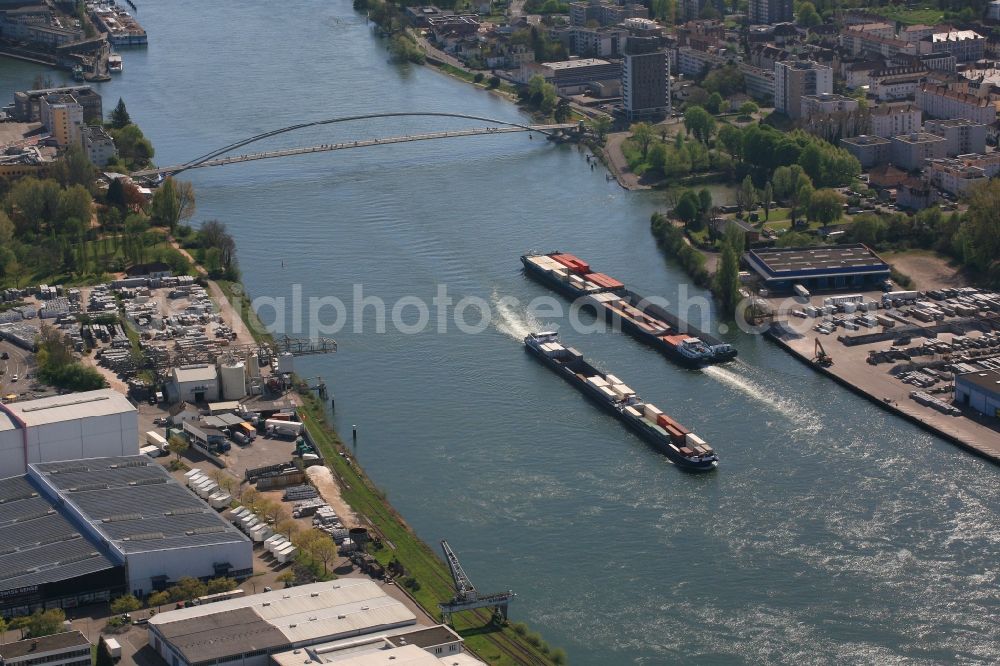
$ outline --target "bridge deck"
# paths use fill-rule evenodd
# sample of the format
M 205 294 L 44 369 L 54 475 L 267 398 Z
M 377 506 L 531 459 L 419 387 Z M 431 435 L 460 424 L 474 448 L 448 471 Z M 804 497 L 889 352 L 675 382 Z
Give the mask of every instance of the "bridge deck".
M 574 128 L 577 124 L 555 124 L 548 125 L 472 128 L 384 138 L 379 138 L 268 151 L 211 159 L 199 163 L 178 165 L 138 171 L 133 173 L 133 177 L 142 177 L 176 173 L 188 169 L 217 166 L 266 159 L 375 146 L 446 138 L 536 131 L 547 134 L 558 130 Z

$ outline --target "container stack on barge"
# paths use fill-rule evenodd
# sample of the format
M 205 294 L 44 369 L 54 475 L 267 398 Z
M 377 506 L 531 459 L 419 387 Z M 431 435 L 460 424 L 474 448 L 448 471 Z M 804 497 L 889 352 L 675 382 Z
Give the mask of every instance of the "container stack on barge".
M 665 414 L 655 406 L 640 399 L 634 391 L 613 375 L 601 372 L 585 361 L 579 351 L 562 346 L 556 333 L 544 332 L 528 335 L 524 340 L 525 348 L 559 375 L 623 422 L 632 430 L 663 452 L 680 468 L 691 471 L 712 471 L 718 466 L 718 456 L 710 445 Z
M 573 299 L 581 298 L 595 307 L 614 323 L 619 323 L 622 329 L 642 341 L 654 347 L 673 360 L 687 367 L 698 367 L 730 360 L 737 355 L 736 349 L 699 330 L 658 306 L 646 302 L 644 297 L 626 288 L 623 283 L 602 273 L 593 272 L 589 264 L 572 255 L 563 253 L 551 253 L 543 255 L 523 255 L 521 260 L 528 274 Z

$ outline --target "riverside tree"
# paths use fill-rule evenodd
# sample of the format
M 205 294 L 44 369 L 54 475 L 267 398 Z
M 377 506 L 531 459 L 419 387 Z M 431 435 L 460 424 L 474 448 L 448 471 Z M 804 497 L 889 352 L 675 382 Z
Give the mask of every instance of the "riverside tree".
M 712 115 L 701 106 L 691 106 L 685 111 L 684 118 L 684 124 L 686 129 L 699 141 L 706 144 L 714 132 L 716 123 Z
M 769 214 L 772 204 L 772 200 L 774 195 L 772 183 L 769 181 L 765 186 L 762 197 L 762 203 L 765 215 L 765 221 L 769 220 Z
M 844 201 L 844 197 L 834 190 L 828 189 L 822 189 L 812 193 L 809 199 L 808 210 L 809 218 L 819 222 L 824 228 L 837 221 L 841 218 Z
M 640 149 L 643 159 L 648 157 L 650 146 L 654 140 L 655 136 L 651 126 L 647 123 L 643 122 L 633 124 L 630 128 L 632 139 Z
M 131 119 L 124 102 L 122 98 L 119 98 L 118 102 L 111 114 L 110 119 L 111 126 L 115 129 L 122 129 L 132 123 Z
M 739 263 L 740 257 L 745 247 L 745 237 L 743 232 L 734 224 L 727 227 L 722 240 L 722 250 L 718 270 L 714 282 L 714 290 L 721 304 L 723 311 L 728 315 L 734 314 L 741 299 L 739 276 Z

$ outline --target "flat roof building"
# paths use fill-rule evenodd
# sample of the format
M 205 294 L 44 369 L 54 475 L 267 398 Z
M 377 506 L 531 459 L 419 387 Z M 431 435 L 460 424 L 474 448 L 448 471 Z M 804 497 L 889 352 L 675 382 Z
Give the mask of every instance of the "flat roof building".
M 252 544 L 246 537 L 200 499 L 177 482 L 163 467 L 145 455 L 34 464 L 29 466 L 30 481 L 50 503 L 64 510 L 77 531 L 104 545 L 115 564 L 125 564 L 130 592 L 141 597 L 155 590 L 162 590 L 185 575 L 203 579 L 224 576 L 242 579 L 252 574 Z
M 0 480 L 0 540 L 3 550 L 0 554 L 0 614 L 6 617 L 28 615 L 37 609 L 69 607 L 109 600 L 113 596 L 119 596 L 127 591 L 125 567 L 113 560 L 107 548 L 73 524 L 71 514 L 44 495 L 38 485 L 26 474 Z
M 775 109 L 786 114 L 793 119 L 799 119 L 802 109 L 802 97 L 808 95 L 819 95 L 833 92 L 833 77 L 831 68 L 813 61 L 782 61 L 775 63 Z
M 416 616 L 403 603 L 387 595 L 379 585 L 369 579 L 343 578 L 335 581 L 311 584 L 157 614 L 149 622 L 149 644 L 169 664 L 186 666 L 208 662 L 237 662 L 246 666 L 267 666 L 271 655 L 347 638 L 358 638 L 403 627 L 415 628 Z
M 923 168 L 925 160 L 944 157 L 948 141 L 943 137 L 933 134 L 922 132 L 907 133 L 892 138 L 890 152 L 892 163 L 901 169 L 910 170 L 917 170 Z
M 840 143 L 841 147 L 851 153 L 860 163 L 863 170 L 889 161 L 891 142 L 887 139 L 873 135 L 861 135 L 855 137 L 841 138 Z
M 946 141 L 945 153 L 949 157 L 954 157 L 962 154 L 975 153 L 985 153 L 986 148 L 987 126 L 964 118 L 955 119 L 928 119 L 923 127 L 929 133 L 944 137 Z
M 110 388 L 0 405 L 0 478 L 25 473 L 29 464 L 106 456 L 134 455 L 138 453 L 138 412 L 123 394 Z
M 981 371 L 956 375 L 954 381 L 955 393 L 954 402 L 959 405 L 969 407 L 982 414 L 996 418 L 1000 418 L 1000 373 L 996 370 L 985 370 Z
M 0 646 L 0 663 L 4 666 L 32 666 L 44 664 L 48 666 L 91 666 L 91 643 L 80 631 L 65 631 L 59 633 L 17 641 Z
M 218 372 L 214 365 L 205 364 L 178 367 L 173 369 L 171 375 L 171 380 L 167 385 L 167 393 L 171 402 L 177 402 L 182 401 L 191 403 L 214 402 L 220 398 Z
M 349 638 L 273 655 L 270 662 L 275 666 L 306 666 L 310 664 L 354 664 L 369 666 L 379 664 L 390 666 L 401 663 L 422 666 L 478 666 L 483 663 L 469 653 L 465 652 L 463 639 L 449 627 L 445 625 L 426 627 L 417 625 L 404 627 L 359 638 Z
M 669 114 L 671 105 L 669 60 L 665 49 L 661 47 L 658 39 L 653 37 L 629 37 L 626 41 L 621 73 L 623 106 L 628 120 L 633 121 L 645 118 L 660 118 Z
M 795 283 L 801 284 L 811 291 L 876 288 L 890 276 L 890 266 L 864 244 L 845 244 L 845 245 L 793 248 L 754 249 L 744 254 L 744 260 L 761 278 L 770 291 L 791 291 Z

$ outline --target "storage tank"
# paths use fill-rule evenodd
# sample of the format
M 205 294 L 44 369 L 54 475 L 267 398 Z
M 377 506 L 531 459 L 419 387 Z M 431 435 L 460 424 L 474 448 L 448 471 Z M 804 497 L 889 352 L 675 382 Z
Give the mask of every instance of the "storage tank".
M 289 352 L 284 352 L 278 356 L 278 372 L 281 374 L 294 373 L 294 356 Z
M 226 401 L 239 400 L 246 397 L 246 367 L 243 361 L 230 358 L 222 362 L 220 369 L 222 393 L 222 400 Z
M 253 353 L 247 355 L 246 364 L 247 372 L 251 379 L 259 379 L 261 375 L 259 359 L 257 355 Z

